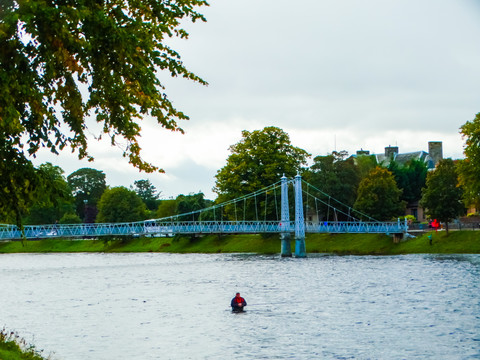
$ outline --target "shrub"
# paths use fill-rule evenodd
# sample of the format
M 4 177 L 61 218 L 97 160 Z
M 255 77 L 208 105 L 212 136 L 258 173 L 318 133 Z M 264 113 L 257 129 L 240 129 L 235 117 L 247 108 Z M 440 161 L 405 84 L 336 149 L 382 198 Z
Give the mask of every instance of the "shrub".
M 82 223 L 82 221 L 78 215 L 71 213 L 67 213 L 63 215 L 59 222 L 61 224 L 75 224 Z

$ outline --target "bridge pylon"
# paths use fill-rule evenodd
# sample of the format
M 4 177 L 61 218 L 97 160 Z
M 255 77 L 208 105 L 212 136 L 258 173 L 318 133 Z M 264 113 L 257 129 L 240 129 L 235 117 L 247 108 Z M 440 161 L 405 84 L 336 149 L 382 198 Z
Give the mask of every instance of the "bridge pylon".
M 291 245 L 290 222 L 289 208 L 288 193 L 288 179 L 284 174 L 281 179 L 281 241 L 281 257 L 292 257 Z
M 301 258 L 306 257 L 305 234 L 305 223 L 303 210 L 302 187 L 302 178 L 298 173 L 295 177 L 294 185 L 295 193 L 295 257 L 299 257 Z

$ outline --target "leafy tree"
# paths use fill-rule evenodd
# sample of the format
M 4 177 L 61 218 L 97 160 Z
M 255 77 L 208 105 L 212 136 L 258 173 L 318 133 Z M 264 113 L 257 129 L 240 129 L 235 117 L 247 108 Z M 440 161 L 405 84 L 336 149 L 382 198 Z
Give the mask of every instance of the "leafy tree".
M 161 200 L 156 213 L 156 217 L 158 218 L 162 218 L 172 216 L 176 214 L 176 200 L 174 199 L 171 199 L 167 200 Z
M 96 221 L 99 222 L 131 222 L 145 220 L 146 216 L 146 207 L 142 200 L 135 192 L 124 187 L 113 187 L 115 188 L 108 189 L 104 192 L 98 203 L 98 210 L 99 210 Z
M 62 217 L 59 222 L 61 224 L 75 224 L 82 223 L 82 221 L 78 215 L 73 213 L 65 213 Z
M 302 165 L 306 164 L 306 160 L 310 155 L 304 150 L 291 145 L 289 135 L 279 128 L 275 127 L 266 127 L 262 130 L 257 130 L 250 132 L 246 130 L 242 131 L 242 140 L 229 148 L 231 153 L 227 160 L 227 164 L 217 172 L 214 191 L 224 198 L 232 199 L 255 191 L 279 181 L 284 174 L 288 177 L 294 177 Z
M 356 199 L 357 191 L 360 179 L 360 175 L 359 170 L 355 164 L 353 158 L 344 159 L 349 155 L 345 150 L 340 152 L 332 152 L 332 154 L 324 156 L 318 156 L 314 158 L 314 162 L 307 173 L 304 176 L 306 180 L 314 186 L 335 199 L 348 206 L 352 207 Z M 325 218 L 329 213 L 327 204 L 317 203 L 318 210 Z M 323 200 L 327 200 L 319 194 L 316 196 Z M 337 207 L 342 205 L 336 202 L 334 205 Z
M 384 168 L 376 167 L 361 181 L 359 185 L 357 198 L 354 205 L 355 209 L 379 221 L 389 220 L 403 214 L 405 207 L 405 202 L 401 201 L 400 198 L 402 191 L 398 188 L 392 173 Z
M 177 196 L 176 200 L 161 200 L 161 201 L 156 214 L 158 219 L 160 218 L 178 215 L 197 211 L 205 208 L 211 205 L 211 201 L 205 199 L 202 192 L 195 194 L 184 195 L 182 194 Z M 200 219 L 200 214 L 193 214 L 188 217 L 182 218 L 182 220 L 189 221 L 196 221 Z M 204 220 L 203 216 L 201 220 Z
M 477 113 L 473 121 L 467 121 L 460 129 L 465 142 L 464 152 L 466 159 L 460 162 L 458 167 L 459 175 L 459 181 L 464 190 L 464 199 L 467 205 L 475 205 L 476 209 L 480 208 L 480 113 Z
M 160 194 L 149 180 L 136 180 L 132 188 L 137 194 L 145 203 L 148 210 L 157 210 L 159 203 L 158 199 Z
M 391 161 L 387 169 L 392 172 L 395 178 L 398 187 L 403 191 L 400 199 L 410 203 L 420 200 L 422 195 L 421 190 L 425 185 L 427 173 L 428 171 L 426 163 L 420 160 L 413 159 L 403 166 L 394 161 Z
M 73 204 L 74 200 L 69 186 L 64 176 L 64 171 L 59 166 L 55 166 L 48 162 L 39 166 L 39 170 L 44 178 L 45 190 L 37 196 L 34 204 L 28 210 L 28 215 L 24 218 L 24 223 L 29 224 L 52 224 L 59 220 L 66 212 L 73 212 Z
M 22 218 L 34 204 L 38 195 L 43 193 L 42 189 L 47 187 L 41 175 L 31 162 L 25 159 L 17 149 L 7 148 L 4 144 L 6 140 L 1 132 L 0 134 L 0 165 L 0 221 L 6 223 L 15 223 L 21 227 L 22 222 Z M 0 116 L 0 128 L 3 124 L 3 120 Z
M 97 212 L 97 204 L 106 188 L 105 174 L 101 171 L 90 168 L 82 168 L 67 176 L 68 183 L 75 198 L 76 212 L 85 222 L 89 223 L 94 222 Z
M 206 208 L 206 202 L 204 198 L 204 194 L 200 192 L 196 194 L 184 195 L 182 194 L 177 197 L 176 202 L 176 213 L 181 214 L 193 212 Z M 191 220 L 195 221 L 199 219 L 200 214 L 192 214 L 192 216 L 188 218 L 185 218 L 185 220 Z
M 52 223 L 60 218 L 64 212 L 71 211 L 71 205 L 72 199 L 70 190 L 63 176 L 63 171 L 59 166 L 54 166 L 50 163 L 41 164 L 37 169 L 30 163 L 24 163 L 24 168 L 25 172 L 22 176 L 27 174 L 28 178 L 22 180 L 21 176 L 15 179 L 19 181 L 12 181 L 13 177 L 7 175 L 3 176 L 4 166 L 5 162 L 0 162 L 0 169 L 2 172 L 0 178 L 0 186 L 5 186 L 0 192 L 5 192 L 6 197 L 0 197 L 0 222 L 10 223 L 15 222 L 20 226 L 24 222 L 32 224 L 48 223 Z M 15 199 L 19 201 L 14 204 L 8 204 Z
M 138 139 L 141 128 L 138 122 L 145 116 L 153 117 L 164 129 L 183 132 L 176 122 L 188 118 L 184 113 L 176 109 L 166 95 L 164 86 L 157 76 L 161 70 L 175 77 L 180 76 L 202 84 L 207 83 L 187 69 L 181 60 L 180 55 L 164 41 L 169 37 L 188 38 L 188 34 L 182 27 L 186 20 L 206 20 L 196 9 L 209 4 L 204 0 L 136 1 L 132 0 L 108 1 L 75 0 L 27 1 L 13 0 L 0 2 L 0 156 L 1 160 L 0 171 L 0 211 L 8 213 L 20 222 L 21 216 L 44 184 L 41 177 L 35 171 L 28 156 L 33 155 L 41 148 L 46 148 L 56 154 L 67 146 L 78 153 L 78 157 L 92 159 L 87 150 L 87 119 L 90 115 L 103 128 L 98 138 L 105 134 L 110 137 L 112 144 L 117 145 L 120 138 L 125 144 L 123 154 L 135 166 L 150 173 L 158 168 L 142 160 Z
M 358 155 L 355 159 L 354 157 L 354 161 L 357 166 L 359 172 L 360 178 L 360 179 L 364 179 L 370 172 L 378 166 L 378 164 L 375 156 L 373 155 L 368 155 L 362 154 L 364 155 Z
M 291 145 L 289 135 L 279 128 L 273 126 L 251 132 L 242 130 L 242 140 L 229 148 L 231 153 L 227 160 L 227 164 L 217 172 L 214 191 L 219 194 L 217 199 L 219 203 L 251 193 L 278 182 L 283 175 L 290 177 L 295 176 L 310 155 L 304 150 Z M 265 207 L 260 198 L 257 202 L 252 200 L 248 212 L 250 218 L 258 211 L 251 207 L 257 205 L 262 211 Z M 275 209 L 271 208 L 268 211 L 270 219 L 275 214 Z M 233 209 L 225 209 L 228 214 L 233 218 Z
M 463 213 L 465 210 L 462 200 L 463 191 L 458 182 L 458 176 L 454 162 L 450 159 L 443 159 L 438 164 L 434 171 L 427 174 L 426 187 L 422 189 L 422 194 L 421 205 L 426 208 L 426 214 L 431 217 L 445 223 L 448 234 L 448 223 Z

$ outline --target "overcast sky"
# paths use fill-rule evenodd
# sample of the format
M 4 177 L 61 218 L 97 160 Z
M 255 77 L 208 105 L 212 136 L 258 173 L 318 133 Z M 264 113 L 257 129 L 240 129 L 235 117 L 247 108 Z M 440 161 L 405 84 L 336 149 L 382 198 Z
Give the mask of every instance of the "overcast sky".
M 162 198 L 202 191 L 209 199 L 214 199 L 213 187 L 217 170 L 225 165 L 229 146 L 241 140 L 241 131 L 262 129 L 266 126 L 278 126 L 289 134 L 293 145 L 305 149 L 314 156 L 327 154 L 335 150 L 346 150 L 351 154 L 361 148 L 380 154 L 387 145 L 398 146 L 400 153 L 428 149 L 428 141 L 442 141 L 444 157 L 459 158 L 463 156 L 463 142 L 458 128 L 480 111 L 480 0 L 296 0 L 211 0 L 210 7 L 201 10 L 209 22 L 187 25 L 190 39 L 172 41 L 172 46 L 179 51 L 186 67 L 209 82 L 208 88 L 183 79 L 168 79 L 166 74 L 161 76 L 167 87 L 167 93 L 175 106 L 191 116 L 189 121 L 180 123 L 186 134 L 173 133 L 163 129 L 148 119 L 142 122 L 143 157 L 164 169 L 166 174 L 141 174 L 123 158 L 121 150 L 93 141 L 89 145 L 96 162 L 77 161 L 68 151 L 57 157 L 41 154 L 35 162 L 49 161 L 62 167 L 67 175 L 82 167 L 91 167 L 105 172 L 109 186 L 131 186 L 135 180 L 149 179 L 162 194 Z

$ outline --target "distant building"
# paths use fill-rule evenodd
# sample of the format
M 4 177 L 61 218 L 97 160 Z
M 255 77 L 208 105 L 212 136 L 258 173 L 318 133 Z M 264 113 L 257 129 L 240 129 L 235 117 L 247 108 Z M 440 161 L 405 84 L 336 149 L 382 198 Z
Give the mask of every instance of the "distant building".
M 398 146 L 391 146 L 385 147 L 385 152 L 380 154 L 374 154 L 378 164 L 387 167 L 392 160 L 402 165 L 403 165 L 412 160 L 420 160 L 427 164 L 427 169 L 434 169 L 436 165 L 443 157 L 442 142 L 436 141 L 432 141 L 428 143 L 428 152 L 422 151 L 422 150 L 413 152 L 403 153 L 399 153 L 399 149 Z M 357 156 L 362 155 L 369 155 L 369 151 L 364 150 L 357 151 Z
M 385 152 L 381 154 L 374 154 L 370 155 L 370 151 L 361 149 L 355 153 L 357 154 L 352 157 L 356 157 L 364 155 L 369 156 L 375 156 L 377 163 L 382 166 L 387 167 L 392 160 L 401 165 L 403 165 L 412 160 L 419 160 L 424 162 L 429 170 L 433 170 L 439 161 L 443 159 L 443 150 L 441 141 L 430 141 L 428 144 L 428 152 L 422 151 L 423 150 L 406 153 L 399 153 L 399 149 L 398 146 L 391 146 L 385 147 Z M 419 221 L 425 221 L 424 209 L 418 205 L 418 201 L 407 204 L 406 215 L 413 215 Z

